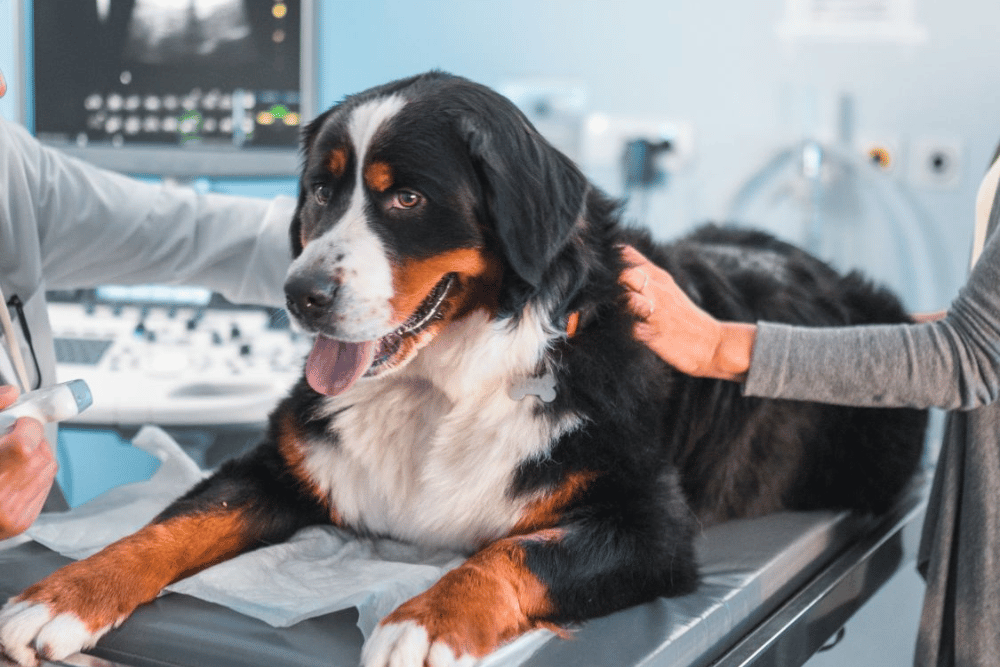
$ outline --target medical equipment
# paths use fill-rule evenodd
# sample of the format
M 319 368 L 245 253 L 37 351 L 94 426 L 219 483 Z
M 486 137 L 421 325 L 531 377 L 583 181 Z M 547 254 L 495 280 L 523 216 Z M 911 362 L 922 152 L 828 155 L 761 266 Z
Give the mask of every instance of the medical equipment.
M 31 417 L 43 423 L 48 423 L 62 421 L 78 415 L 92 404 L 92 395 L 85 381 L 77 379 L 22 394 L 13 404 L 0 412 L 0 434 L 22 417 Z
M 762 227 L 806 249 L 842 270 L 859 269 L 898 292 L 911 310 L 931 310 L 947 302 L 949 269 L 947 255 L 939 251 L 945 244 L 930 216 L 906 186 L 855 155 L 842 142 L 829 144 L 807 139 L 780 149 L 743 183 L 729 204 L 727 218 Z
M 84 377 L 96 398 L 94 408 L 72 420 L 73 424 L 100 426 L 131 427 L 149 423 L 165 426 L 258 426 L 301 375 L 303 360 L 310 346 L 307 338 L 291 330 L 282 310 L 236 307 L 205 289 L 147 285 L 141 286 L 105 286 L 98 289 L 49 294 L 49 310 L 60 377 Z
M 7 301 L 1 288 L 0 291 L 0 330 L 7 344 L 10 361 L 15 372 L 17 382 L 21 385 L 22 390 L 29 390 L 30 384 L 23 357 L 18 346 L 13 323 L 6 308 Z M 0 356 L 4 352 L 0 350 Z
M 23 102 L 22 120 L 44 142 L 97 165 L 125 173 L 185 179 L 223 177 L 292 177 L 299 171 L 299 130 L 317 111 L 317 0 L 158 2 L 150 0 L 63 3 L 58 0 L 15 0 L 15 5 L 26 3 L 28 32 L 21 50 L 32 92 Z

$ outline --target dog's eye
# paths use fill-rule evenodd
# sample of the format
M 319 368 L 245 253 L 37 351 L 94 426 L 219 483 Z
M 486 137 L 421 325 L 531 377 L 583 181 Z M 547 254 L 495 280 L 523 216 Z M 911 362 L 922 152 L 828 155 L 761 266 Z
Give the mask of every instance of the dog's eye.
M 320 206 L 327 204 L 332 195 L 332 189 L 327 185 L 316 185 L 313 190 L 313 194 L 316 201 Z
M 421 195 L 411 190 L 401 190 L 394 194 L 392 202 L 393 207 L 397 208 L 410 209 L 417 207 L 423 200 Z

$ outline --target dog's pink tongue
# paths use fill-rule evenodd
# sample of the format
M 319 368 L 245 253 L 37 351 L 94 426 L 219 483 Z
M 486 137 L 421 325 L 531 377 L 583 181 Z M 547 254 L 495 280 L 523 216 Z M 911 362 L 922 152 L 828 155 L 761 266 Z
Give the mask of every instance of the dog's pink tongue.
M 339 341 L 321 336 L 317 336 L 315 343 L 306 363 L 306 377 L 310 386 L 319 393 L 331 396 L 341 393 L 347 389 L 368 370 L 373 361 L 377 341 L 353 343 Z

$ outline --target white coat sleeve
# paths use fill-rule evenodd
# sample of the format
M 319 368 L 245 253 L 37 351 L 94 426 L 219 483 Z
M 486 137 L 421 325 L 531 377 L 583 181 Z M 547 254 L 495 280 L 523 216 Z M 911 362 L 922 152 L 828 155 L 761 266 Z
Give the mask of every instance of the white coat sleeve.
M 288 229 L 295 203 L 289 196 L 270 200 L 197 193 L 189 189 L 142 182 L 97 168 L 41 145 L 21 127 L 0 122 L 0 138 L 7 168 L 18 172 L 13 179 L 28 191 L 9 195 L 22 198 L 14 213 L 27 225 L 33 217 L 41 253 L 42 271 L 49 289 L 64 289 L 109 284 L 168 283 L 202 285 L 222 294 L 233 302 L 280 306 L 284 302 L 282 287 L 290 256 Z

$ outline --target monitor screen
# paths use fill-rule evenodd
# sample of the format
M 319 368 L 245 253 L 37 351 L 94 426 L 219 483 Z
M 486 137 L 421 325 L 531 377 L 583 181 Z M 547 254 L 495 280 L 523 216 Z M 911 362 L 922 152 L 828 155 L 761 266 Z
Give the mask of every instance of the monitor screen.
M 33 4 L 33 121 L 35 134 L 43 141 L 98 164 L 121 172 L 186 178 L 213 177 L 294 176 L 298 169 L 298 141 L 300 126 L 314 115 L 315 77 L 314 0 L 35 0 Z

